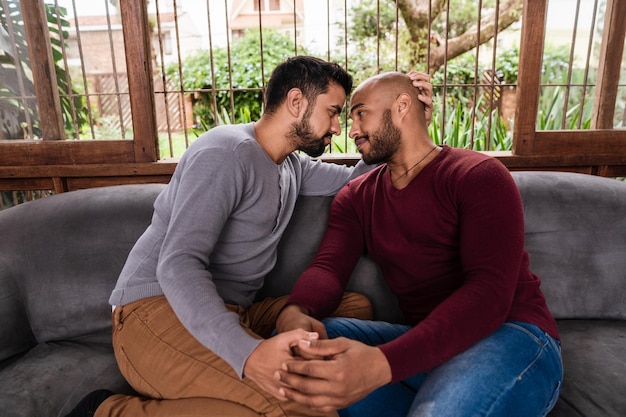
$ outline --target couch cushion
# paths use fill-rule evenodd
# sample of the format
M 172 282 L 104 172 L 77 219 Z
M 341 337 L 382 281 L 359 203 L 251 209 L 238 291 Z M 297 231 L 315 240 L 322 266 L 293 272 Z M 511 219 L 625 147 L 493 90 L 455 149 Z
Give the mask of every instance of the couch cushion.
M 276 265 L 266 278 L 262 289 L 257 295 L 257 299 L 262 299 L 268 296 L 279 296 L 289 294 L 296 280 L 312 261 L 326 229 L 329 210 L 333 197 L 312 197 L 300 196 L 289 224 L 278 246 L 278 253 Z M 346 289 L 366 295 L 372 303 L 375 319 L 401 323 L 405 320 L 398 306 L 398 302 L 384 280 L 377 265 L 364 255 L 356 266 Z
M 98 339 L 40 344 L 3 370 L 0 380 L 0 401 L 3 417 L 28 417 L 61 416 L 66 414 L 89 392 L 96 389 L 104 388 L 120 393 L 131 393 L 132 391 L 119 372 L 112 350 L 109 333 L 103 335 Z
M 0 269 L 0 281 L 11 280 L 17 288 L 35 338 L 40 342 L 63 340 L 87 334 L 110 331 L 110 309 L 108 299 L 127 256 L 134 243 L 151 221 L 153 201 L 164 186 L 159 184 L 108 187 L 77 191 L 56 195 L 17 206 L 0 212 L 0 229 L 2 233 L 0 244 L 3 265 Z
M 513 176 L 518 184 L 524 203 L 526 248 L 530 254 L 531 268 L 542 280 L 542 289 L 552 312 L 556 318 L 589 318 L 626 319 L 626 216 L 626 183 L 618 180 L 582 174 L 551 172 L 514 172 Z
M 565 375 L 560 399 L 549 417 L 575 417 L 592 416 L 621 417 L 626 415 L 626 371 L 626 321 L 585 320 L 559 320 L 558 325 L 562 340 L 564 368 Z
M 0 370 L 8 363 L 8 359 L 26 351 L 35 345 L 36 341 L 31 331 L 24 304 L 19 291 L 2 260 L 0 260 L 0 366 Z
M 319 197 L 299 196 L 293 214 L 277 248 L 277 261 L 275 266 L 265 278 L 263 288 L 257 293 L 257 299 L 262 299 L 271 296 L 275 297 L 289 294 L 295 282 L 299 276 L 308 266 L 313 259 L 326 228 L 329 208 L 333 197 Z

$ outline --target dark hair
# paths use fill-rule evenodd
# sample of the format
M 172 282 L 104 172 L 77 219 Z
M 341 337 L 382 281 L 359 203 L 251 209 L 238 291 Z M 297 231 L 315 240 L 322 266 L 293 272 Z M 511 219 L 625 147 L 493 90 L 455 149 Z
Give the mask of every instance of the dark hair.
M 348 96 L 352 88 L 353 82 L 352 76 L 340 66 L 335 63 L 328 62 L 318 58 L 309 56 L 295 56 L 287 59 L 275 68 L 268 82 L 265 94 L 265 113 L 270 114 L 276 111 L 286 98 L 288 92 L 293 88 L 299 88 L 310 103 L 314 104 L 318 96 L 328 91 L 329 82 L 334 82 L 341 86 Z

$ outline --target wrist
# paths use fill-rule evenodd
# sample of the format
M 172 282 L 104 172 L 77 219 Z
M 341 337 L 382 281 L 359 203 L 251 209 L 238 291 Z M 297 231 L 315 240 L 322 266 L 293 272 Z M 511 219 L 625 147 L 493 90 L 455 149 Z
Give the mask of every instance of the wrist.
M 284 307 L 281 313 L 282 314 L 283 312 L 287 312 L 287 314 L 292 313 L 300 313 L 305 315 L 309 315 L 309 313 L 308 309 L 298 304 L 294 303 L 288 305 Z
M 298 304 L 290 304 L 283 307 L 277 317 L 277 326 L 280 322 L 302 315 L 308 316 L 308 309 L 305 308 Z
M 282 309 L 278 316 L 276 320 L 276 329 L 279 334 L 285 331 L 292 330 L 301 326 L 300 324 L 303 315 L 308 317 L 308 310 L 305 308 L 297 304 L 289 304 Z
M 375 351 L 376 351 L 374 363 L 376 368 L 375 374 L 379 376 L 380 386 L 385 385 L 392 382 L 393 376 L 390 364 L 386 356 L 380 348 L 374 347 Z

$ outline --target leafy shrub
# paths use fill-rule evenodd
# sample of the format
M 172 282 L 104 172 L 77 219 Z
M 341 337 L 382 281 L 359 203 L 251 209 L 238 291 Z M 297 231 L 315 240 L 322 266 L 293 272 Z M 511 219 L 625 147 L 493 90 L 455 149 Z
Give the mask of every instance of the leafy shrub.
M 186 91 L 193 91 L 193 113 L 196 119 L 198 130 L 203 131 L 225 119 L 232 123 L 239 123 L 259 119 L 262 109 L 264 83 L 268 80 L 272 70 L 281 62 L 296 53 L 296 47 L 291 38 L 272 29 L 264 29 L 261 34 L 258 30 L 247 30 L 242 38 L 234 40 L 231 45 L 230 51 L 225 48 L 215 48 L 212 53 L 207 50 L 198 51 L 185 59 L 182 64 L 182 73 L 179 73 L 176 63 L 166 68 L 166 74 L 178 84 L 182 78 L 182 85 Z M 262 62 L 260 58 L 259 45 L 263 45 Z M 307 53 L 302 48 L 298 48 L 299 55 Z

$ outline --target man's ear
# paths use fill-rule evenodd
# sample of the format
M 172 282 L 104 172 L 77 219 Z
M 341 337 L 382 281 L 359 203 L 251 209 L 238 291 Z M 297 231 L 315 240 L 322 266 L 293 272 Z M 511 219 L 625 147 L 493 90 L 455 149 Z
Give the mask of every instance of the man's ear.
M 287 96 L 286 102 L 287 108 L 289 112 L 294 118 L 298 118 L 300 115 L 306 108 L 308 102 L 302 92 L 299 88 L 293 88 L 288 91 Z
M 395 104 L 395 112 L 400 119 L 403 119 L 409 112 L 412 106 L 412 100 L 409 94 L 405 93 L 401 93 L 396 99 Z

